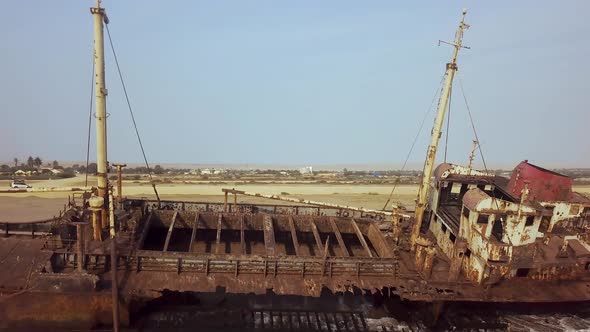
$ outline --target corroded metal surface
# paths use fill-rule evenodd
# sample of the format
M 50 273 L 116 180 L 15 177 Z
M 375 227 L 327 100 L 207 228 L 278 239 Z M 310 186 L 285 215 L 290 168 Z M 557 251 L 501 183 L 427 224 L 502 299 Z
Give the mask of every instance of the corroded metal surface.
M 0 292 L 3 290 L 20 290 L 29 288 L 31 282 L 32 274 L 43 269 L 51 271 L 49 262 L 52 252 L 46 252 L 41 250 L 45 243 L 42 239 L 12 238 L 0 238 Z
M 512 195 L 519 198 L 526 184 L 528 184 L 530 193 L 528 197 L 532 200 L 547 201 L 568 201 L 572 196 L 572 188 L 573 180 L 566 176 L 540 167 L 529 163 L 525 160 L 515 167 L 510 178 L 507 189 Z
M 571 179 L 524 162 L 515 168 L 510 181 L 494 176 L 474 176 L 473 171 L 457 172 L 455 166 L 448 164 L 440 165 L 431 199 L 432 212 L 426 236 L 430 236 L 441 250 L 441 258 L 450 262 L 451 281 L 460 272 L 470 281 L 483 285 L 495 285 L 511 282 L 515 279 L 559 281 L 566 280 L 582 280 L 590 275 L 589 239 L 590 229 L 590 200 L 572 192 Z
M 349 212 L 358 212 L 367 213 L 371 215 L 379 215 L 388 216 L 397 215 L 408 219 L 410 216 L 406 214 L 402 214 L 395 211 L 394 212 L 381 210 L 377 210 L 347 206 L 332 203 L 313 201 L 310 200 L 293 198 L 275 195 L 270 195 L 257 193 L 253 193 L 234 189 L 221 189 L 225 194 L 224 211 L 227 211 L 227 195 L 231 193 L 234 195 L 234 207 L 235 205 L 237 195 L 242 195 L 284 201 L 295 203 L 304 204 L 337 209 L 341 211 L 345 211 L 347 217 Z
M 391 217 L 381 213 L 372 213 L 360 211 L 348 210 L 344 208 L 329 207 L 302 205 L 261 204 L 249 204 L 245 203 L 224 205 L 224 202 L 205 202 L 153 200 L 143 199 L 127 199 L 123 202 L 125 210 L 134 207 L 141 206 L 149 211 L 154 210 L 169 210 L 192 211 L 208 212 L 261 213 L 299 215 L 311 215 L 342 216 L 380 220 L 389 220 Z
M 0 295 L 0 329 L 15 330 L 42 330 L 65 329 L 90 330 L 94 327 L 102 325 L 112 325 L 111 309 L 112 305 L 110 294 L 106 292 L 84 292 L 64 293 L 24 292 L 19 293 Z M 121 324 L 125 326 L 129 324 L 129 314 L 126 306 L 122 306 L 121 315 Z

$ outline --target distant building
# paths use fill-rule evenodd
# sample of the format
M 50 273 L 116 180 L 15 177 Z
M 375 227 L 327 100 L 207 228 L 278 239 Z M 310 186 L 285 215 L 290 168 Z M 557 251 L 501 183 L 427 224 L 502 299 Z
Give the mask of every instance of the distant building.
M 23 176 L 26 175 L 26 172 L 22 170 L 18 169 L 20 170 L 15 171 L 14 174 L 15 175 L 19 176 Z
M 201 171 L 201 175 L 211 175 L 212 173 L 212 171 L 210 169 L 206 168 L 202 170 Z
M 305 175 L 313 174 L 313 170 L 312 166 L 306 166 L 308 167 L 303 167 L 299 169 L 300 174 Z

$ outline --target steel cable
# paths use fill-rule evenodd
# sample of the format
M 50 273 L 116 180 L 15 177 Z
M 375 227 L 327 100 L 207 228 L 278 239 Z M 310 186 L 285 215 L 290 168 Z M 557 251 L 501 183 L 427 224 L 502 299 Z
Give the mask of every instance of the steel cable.
M 483 152 L 482 151 L 480 141 L 475 127 L 473 118 L 470 109 L 469 105 L 467 101 L 465 93 L 463 87 L 462 80 L 460 75 L 457 75 L 458 77 L 459 84 L 461 91 L 466 107 L 470 121 L 471 126 L 474 134 L 474 136 L 477 142 L 478 149 L 480 153 L 485 171 L 488 173 L 488 171 Z
M 445 74 L 443 74 L 439 83 L 436 89 L 430 105 L 421 122 L 418 130 L 415 136 L 411 146 L 407 154 L 404 162 L 400 172 L 404 171 L 407 165 L 409 159 L 425 123 L 428 116 L 431 112 L 437 96 L 442 88 L 441 86 L 444 80 Z M 397 186 L 401 175 L 397 177 L 391 192 L 382 210 L 386 210 L 387 206 L 390 202 Z
M 135 119 L 134 115 L 129 98 L 124 81 L 114 46 L 112 40 L 108 24 L 105 24 L 106 28 L 110 46 L 113 54 L 118 73 L 122 86 L 126 100 L 127 104 L 135 131 L 141 150 L 146 167 L 148 171 L 149 178 L 155 193 L 159 201 L 160 201 L 158 192 L 152 178 L 151 169 L 148 162 L 142 142 Z
M 481 156 L 483 165 L 484 167 L 485 173 L 489 174 L 489 173 L 483 152 L 481 146 L 479 138 L 475 127 L 473 118 L 470 109 L 469 105 L 467 101 L 462 82 L 461 76 L 457 74 L 458 78 L 459 84 L 461 91 L 466 107 L 474 135 L 477 142 L 478 149 Z M 492 189 L 492 198 L 498 210 L 500 209 L 498 201 L 494 191 Z M 499 219 L 503 222 L 503 218 Z M 511 240 L 508 238 L 509 242 Z

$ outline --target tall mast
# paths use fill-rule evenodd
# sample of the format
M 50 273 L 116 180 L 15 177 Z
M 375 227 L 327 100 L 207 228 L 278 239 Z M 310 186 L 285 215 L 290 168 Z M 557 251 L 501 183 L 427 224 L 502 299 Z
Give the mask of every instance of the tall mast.
M 97 183 L 99 196 L 104 199 L 104 203 L 101 213 L 101 221 L 102 227 L 107 227 L 107 212 L 108 190 L 107 167 L 107 135 L 106 112 L 106 97 L 108 93 L 106 88 L 105 75 L 104 45 L 103 22 L 108 23 L 108 19 L 104 8 L 100 7 L 100 0 L 96 0 L 96 6 L 90 9 L 93 16 L 94 26 L 94 50 L 95 72 L 95 92 L 96 114 L 96 133 L 97 155 L 97 173 L 98 179 Z
M 446 63 L 446 70 L 444 83 L 438 104 L 437 113 L 431 135 L 431 142 L 428 148 L 421 182 L 416 202 L 414 223 L 412 228 L 411 239 L 411 247 L 414 251 L 416 239 L 418 238 L 426 206 L 428 191 L 434 167 L 438 146 L 442 131 L 443 124 L 451 91 L 454 75 L 457 69 L 456 61 L 459 50 L 462 46 L 463 31 L 470 26 L 463 21 L 468 10 L 463 10 L 462 19 L 457 30 L 454 43 L 450 45 L 454 46 L 453 56 L 450 63 Z

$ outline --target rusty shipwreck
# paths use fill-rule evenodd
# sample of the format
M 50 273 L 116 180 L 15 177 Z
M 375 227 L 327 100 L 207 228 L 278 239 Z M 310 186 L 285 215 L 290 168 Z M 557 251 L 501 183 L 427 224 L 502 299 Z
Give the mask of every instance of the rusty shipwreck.
M 440 310 L 442 303 L 457 301 L 490 302 L 573 302 L 590 300 L 590 199 L 572 191 L 572 179 L 524 161 L 506 178 L 465 166 L 444 163 L 435 168 L 436 153 L 464 30 L 468 28 L 463 16 L 455 37 L 453 58 L 448 64 L 414 214 L 407 215 L 398 210 L 377 211 L 307 202 L 312 204 L 246 204 L 228 201 L 228 197 L 248 193 L 225 189 L 225 202 L 211 203 L 124 198 L 121 185 L 113 186 L 107 179 L 106 129 L 103 32 L 106 15 L 99 2 L 91 10 L 95 24 L 98 186 L 91 191 L 74 195 L 59 218 L 41 222 L 21 224 L 1 224 L 2 273 L 10 276 L 0 287 L 0 327 L 41 326 L 83 327 L 127 325 L 132 314 L 166 292 L 190 292 L 200 294 L 249 294 L 280 297 L 296 296 L 303 299 L 300 314 L 289 314 L 289 325 L 303 327 L 315 324 L 304 306 L 325 293 L 384 297 L 435 304 L 432 311 Z M 260 323 L 253 314 L 239 317 L 249 326 Z M 355 327 L 363 329 L 361 317 L 353 316 Z

